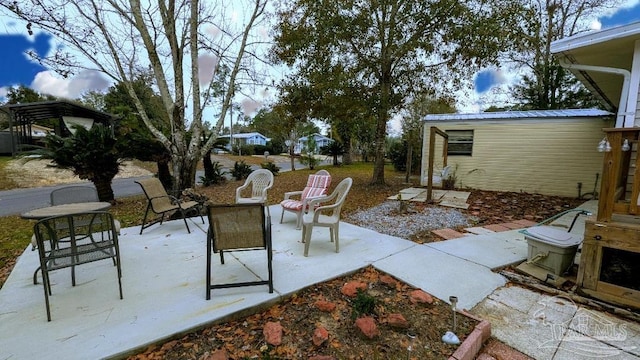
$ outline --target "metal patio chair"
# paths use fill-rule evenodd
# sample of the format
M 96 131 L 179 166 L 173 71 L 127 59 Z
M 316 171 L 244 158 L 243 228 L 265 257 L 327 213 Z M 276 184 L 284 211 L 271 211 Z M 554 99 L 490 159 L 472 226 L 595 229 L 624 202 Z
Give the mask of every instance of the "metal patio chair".
M 194 201 L 188 201 L 182 202 L 175 197 L 168 194 L 158 178 L 149 178 L 136 181 L 141 187 L 148 200 L 140 232 L 141 235 L 143 230 L 159 222 L 162 225 L 165 215 L 169 213 L 179 212 L 189 233 L 191 233 L 186 219 L 188 211 L 196 211 L 201 218 L 204 225 L 204 219 L 202 215 L 200 202 Z M 147 219 L 151 212 L 159 216 L 147 224 Z
M 273 293 L 272 256 L 271 221 L 269 216 L 265 216 L 264 205 L 260 203 L 249 204 L 215 205 L 210 203 L 207 207 L 207 213 L 209 221 L 209 229 L 207 237 L 206 300 L 210 299 L 212 289 L 264 285 L 268 285 L 269 293 Z M 212 284 L 212 268 L 211 264 L 213 253 L 219 253 L 221 262 L 224 266 L 224 253 L 232 251 L 246 251 L 249 250 L 266 250 L 268 279 L 264 280 L 219 284 Z
M 117 270 L 117 274 L 120 300 L 122 299 L 121 266 L 118 239 L 112 215 L 107 212 L 89 212 L 72 215 L 56 216 L 43 219 L 34 224 L 34 232 L 38 246 L 39 257 L 42 274 L 45 303 L 48 321 L 51 321 L 49 297 L 52 293 L 49 272 L 65 268 L 71 268 L 71 275 L 72 285 L 76 287 L 76 266 L 105 259 L 112 259 Z M 59 226 L 62 222 L 66 226 Z

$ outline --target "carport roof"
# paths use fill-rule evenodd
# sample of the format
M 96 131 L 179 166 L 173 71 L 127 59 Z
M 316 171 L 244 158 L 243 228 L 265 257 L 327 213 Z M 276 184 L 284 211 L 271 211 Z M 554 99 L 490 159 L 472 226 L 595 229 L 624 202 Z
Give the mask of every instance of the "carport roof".
M 109 123 L 116 118 L 116 116 L 67 101 L 47 101 L 43 102 L 5 105 L 1 108 L 13 116 L 12 122 L 28 123 L 31 124 L 37 121 L 52 119 L 62 119 L 63 116 L 69 116 L 91 118 L 100 123 Z

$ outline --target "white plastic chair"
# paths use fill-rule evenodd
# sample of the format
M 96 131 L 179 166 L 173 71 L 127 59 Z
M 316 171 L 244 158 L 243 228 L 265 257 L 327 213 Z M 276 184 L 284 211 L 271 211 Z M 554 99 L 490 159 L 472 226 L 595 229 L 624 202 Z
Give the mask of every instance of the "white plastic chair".
M 330 231 L 330 240 L 335 243 L 337 254 L 339 251 L 339 225 L 341 208 L 352 185 L 352 178 L 346 178 L 338 184 L 333 192 L 328 196 L 311 199 L 309 202 L 309 212 L 302 217 L 302 240 L 305 244 L 304 253 L 304 257 L 308 256 L 308 252 L 311 238 L 312 231 L 315 226 L 328 227 Z
M 236 193 L 235 200 L 236 204 L 244 204 L 261 203 L 266 207 L 268 216 L 270 215 L 268 203 L 267 191 L 273 186 L 274 180 L 274 175 L 269 169 L 259 169 L 252 172 L 247 178 L 244 184 L 236 189 Z M 251 192 L 249 197 L 243 197 L 243 192 L 251 186 Z

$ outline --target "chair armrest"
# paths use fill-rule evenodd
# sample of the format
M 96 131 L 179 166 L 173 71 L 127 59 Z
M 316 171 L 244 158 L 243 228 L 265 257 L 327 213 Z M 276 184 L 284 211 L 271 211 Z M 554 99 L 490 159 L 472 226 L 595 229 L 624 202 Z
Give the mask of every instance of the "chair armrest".
M 290 192 L 285 192 L 284 194 L 284 198 L 285 200 L 289 199 L 293 196 L 301 196 L 303 192 L 304 191 L 294 191 Z
M 236 189 L 235 197 L 236 201 L 237 202 L 240 197 L 241 199 L 241 194 L 242 190 L 246 189 L 247 188 L 249 184 L 247 183 L 246 183 L 241 186 L 237 188 Z

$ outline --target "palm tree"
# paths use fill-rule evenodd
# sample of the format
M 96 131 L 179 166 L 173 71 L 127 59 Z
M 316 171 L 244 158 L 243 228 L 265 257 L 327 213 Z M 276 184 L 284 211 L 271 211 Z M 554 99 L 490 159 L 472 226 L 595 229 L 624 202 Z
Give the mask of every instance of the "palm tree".
M 81 126 L 74 126 L 75 133 L 68 137 L 64 138 L 54 134 L 48 135 L 44 141 L 46 147 L 35 151 L 44 158 L 51 159 L 57 167 L 72 170 L 75 175 L 84 180 L 90 180 L 96 187 L 100 201 L 114 202 L 114 194 L 111 185 L 112 180 L 119 171 L 121 160 L 120 155 L 116 148 L 116 141 L 111 128 L 95 123 L 89 130 Z

